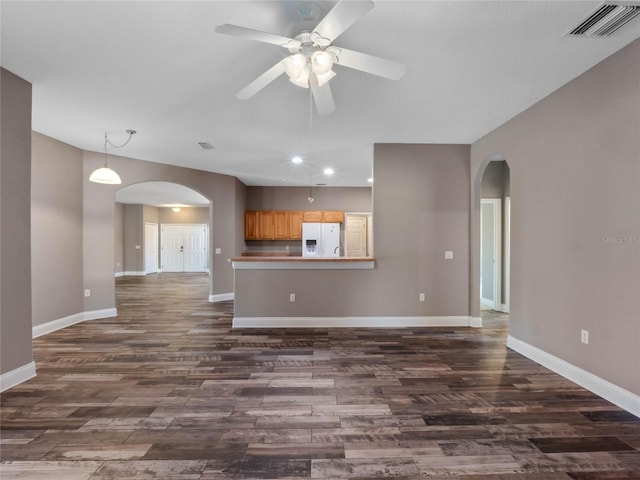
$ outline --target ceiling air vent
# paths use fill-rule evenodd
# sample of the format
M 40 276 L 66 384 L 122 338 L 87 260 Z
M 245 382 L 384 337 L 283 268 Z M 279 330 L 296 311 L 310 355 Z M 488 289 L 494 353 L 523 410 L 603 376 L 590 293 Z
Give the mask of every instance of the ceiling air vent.
M 625 4 L 605 3 L 599 7 L 587 18 L 576 27 L 567 33 L 567 35 L 593 37 L 604 37 L 609 36 L 640 14 L 640 4 L 635 5 Z
M 209 150 L 214 149 L 214 146 L 208 142 L 196 142 L 199 147 L 205 150 Z

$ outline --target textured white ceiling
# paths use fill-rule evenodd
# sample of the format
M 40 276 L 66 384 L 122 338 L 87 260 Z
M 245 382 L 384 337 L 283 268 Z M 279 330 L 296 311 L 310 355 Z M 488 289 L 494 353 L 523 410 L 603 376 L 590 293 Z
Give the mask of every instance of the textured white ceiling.
M 596 1 L 377 1 L 374 8 L 333 44 L 405 63 L 406 75 L 396 82 L 339 67 L 331 84 L 338 110 L 327 117 L 310 116 L 309 92 L 291 84 L 283 76 L 248 101 L 236 100 L 235 93 L 287 54 L 283 48 L 214 33 L 215 25 L 230 23 L 281 34 L 294 34 L 293 7 L 300 2 L 282 1 L 141 1 L 81 1 L 69 2 L 1 1 L 1 65 L 33 84 L 33 129 L 86 150 L 101 151 L 106 130 L 117 143 L 119 133 L 132 128 L 139 132 L 124 149 L 109 153 L 234 175 L 248 185 L 276 185 L 287 186 L 315 184 L 366 186 L 370 176 L 374 143 L 471 143 L 640 36 L 640 21 L 630 24 L 609 39 L 571 38 L 562 36 L 600 4 Z M 288 161 L 293 154 L 302 154 L 306 163 L 295 167 Z M 337 174 L 326 179 L 320 170 L 331 165 Z M 210 141 L 215 150 L 200 150 L 197 141 Z M 327 12 L 335 2 L 315 2 Z

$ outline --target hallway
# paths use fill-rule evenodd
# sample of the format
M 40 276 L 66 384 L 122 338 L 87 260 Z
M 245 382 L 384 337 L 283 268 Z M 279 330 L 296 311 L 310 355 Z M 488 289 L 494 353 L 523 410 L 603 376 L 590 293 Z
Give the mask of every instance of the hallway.
M 393 477 L 408 480 L 421 478 L 477 480 L 616 480 L 640 478 L 640 420 L 505 347 L 507 315 L 487 312 L 482 329 L 459 328 L 231 330 L 233 302 L 207 303 L 209 276 L 200 274 L 165 274 L 116 279 L 118 317 L 84 322 L 33 340 L 38 377 L 1 394 L 1 479 L 189 479 L 212 480 L 245 479 L 375 479 Z

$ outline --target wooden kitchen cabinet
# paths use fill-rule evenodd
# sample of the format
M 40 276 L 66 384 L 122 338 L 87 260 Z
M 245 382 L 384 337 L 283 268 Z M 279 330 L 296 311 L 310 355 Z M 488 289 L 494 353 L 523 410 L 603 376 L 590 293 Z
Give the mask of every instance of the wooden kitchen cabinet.
M 274 229 L 274 239 L 281 240 L 286 240 L 290 238 L 289 225 L 290 213 L 292 212 L 286 211 L 274 211 L 270 213 L 272 213 Z
M 258 228 L 258 211 L 245 211 L 245 240 L 255 240 L 259 239 Z
M 302 238 L 303 211 L 290 211 L 289 214 L 289 239 L 296 240 L 301 240 Z
M 327 223 L 343 223 L 344 221 L 344 213 L 341 211 L 323 211 L 322 214 L 322 222 Z
M 258 239 L 264 240 L 265 239 L 275 239 L 275 231 L 274 212 L 270 211 L 258 211 Z
M 344 213 L 340 211 L 288 211 L 280 210 L 276 211 L 266 210 L 249 210 L 245 212 L 245 240 L 298 240 L 302 239 L 302 223 L 307 222 L 316 223 L 320 222 L 329 223 L 344 223 Z
M 322 211 L 304 211 L 303 214 L 303 222 L 308 223 L 313 223 L 322 222 Z

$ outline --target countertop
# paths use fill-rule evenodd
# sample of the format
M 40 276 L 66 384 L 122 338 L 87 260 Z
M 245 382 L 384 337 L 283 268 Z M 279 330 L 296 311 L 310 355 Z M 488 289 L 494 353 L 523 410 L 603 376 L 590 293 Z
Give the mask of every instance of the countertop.
M 375 257 L 313 257 L 291 256 L 243 256 L 228 259 L 233 265 L 234 270 L 336 270 L 340 269 L 359 270 L 369 270 L 374 269 L 375 263 Z
M 370 262 L 376 259 L 373 257 L 306 257 L 291 255 L 290 256 L 284 255 L 248 255 L 246 256 L 236 257 L 229 259 L 233 262 L 328 262 Z

